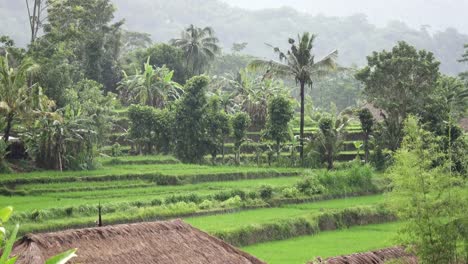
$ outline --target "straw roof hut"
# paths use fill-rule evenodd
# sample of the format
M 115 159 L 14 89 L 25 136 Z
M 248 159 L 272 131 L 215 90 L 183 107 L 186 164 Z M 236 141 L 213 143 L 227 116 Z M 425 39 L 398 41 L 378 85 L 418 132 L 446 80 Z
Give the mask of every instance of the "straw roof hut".
M 109 263 L 144 264 L 171 264 L 175 263 L 184 264 L 188 263 L 197 264 L 213 263 L 226 264 L 263 264 L 265 263 L 248 254 L 241 251 L 226 243 L 179 220 L 163 222 L 152 222 L 70 230 L 52 233 L 36 234 L 28 234 L 15 244 L 13 254 L 20 256 L 17 263 L 22 264 L 43 264 L 47 258 L 72 248 L 78 248 L 77 255 L 70 263 L 103 264 Z
M 390 248 L 362 253 L 357 253 L 345 256 L 333 257 L 323 260 L 318 259 L 318 260 L 311 263 L 336 264 L 382 264 L 388 261 L 393 260 L 397 260 L 402 264 L 417 264 L 417 258 L 407 253 L 403 247 L 393 247 Z

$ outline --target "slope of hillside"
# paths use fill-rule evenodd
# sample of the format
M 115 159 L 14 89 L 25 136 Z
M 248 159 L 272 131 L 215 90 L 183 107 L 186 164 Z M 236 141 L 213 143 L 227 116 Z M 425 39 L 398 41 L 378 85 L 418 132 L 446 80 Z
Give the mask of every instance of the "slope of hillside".
M 463 51 L 463 44 L 468 43 L 468 35 L 461 34 L 455 29 L 451 28 L 432 34 L 424 29 L 415 30 L 400 22 L 393 22 L 384 27 L 377 27 L 371 24 L 364 15 L 356 15 L 348 17 L 337 17 L 315 16 L 297 11 L 291 8 L 268 9 L 255 11 L 246 10 L 234 7 L 218 0 L 136 0 L 132 1 L 122 0 L 113 0 L 117 8 L 117 19 L 126 18 L 126 27 L 130 30 L 150 33 L 155 41 L 166 41 L 177 36 L 184 27 L 192 23 L 201 26 L 212 26 L 216 31 L 225 49 L 229 50 L 234 42 L 249 42 L 245 52 L 251 54 L 262 57 L 272 57 L 272 51 L 264 43 L 286 47 L 288 37 L 293 37 L 298 33 L 305 31 L 313 32 L 319 36 L 316 43 L 316 52 L 320 55 L 336 48 L 340 51 L 340 62 L 345 65 L 357 64 L 362 66 L 366 61 L 366 56 L 375 50 L 390 49 L 398 40 L 405 40 L 418 47 L 433 51 L 442 63 L 442 70 L 447 73 L 455 74 L 468 70 L 467 66 L 457 62 Z M 19 44 L 26 44 L 28 38 L 26 16 L 26 12 L 23 7 L 23 2 L 4 0 L 0 0 L 0 34 L 8 34 L 13 36 Z

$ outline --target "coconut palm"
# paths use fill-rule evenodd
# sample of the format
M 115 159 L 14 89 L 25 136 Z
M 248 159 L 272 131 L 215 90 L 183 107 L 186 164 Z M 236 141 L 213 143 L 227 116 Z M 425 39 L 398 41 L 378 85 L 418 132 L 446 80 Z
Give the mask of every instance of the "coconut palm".
M 128 76 L 124 71 L 124 77 L 119 87 L 123 97 L 132 102 L 138 102 L 142 104 L 160 108 L 165 107 L 168 101 L 180 99 L 179 98 L 183 92 L 181 85 L 171 80 L 174 74 L 174 71 L 170 71 L 166 66 L 155 68 L 150 64 L 150 58 L 146 61 L 143 72 L 138 71 L 132 76 Z
M 28 85 L 28 79 L 38 66 L 28 59 L 24 59 L 17 68 L 10 68 L 9 63 L 9 57 L 7 52 L 5 56 L 0 56 L 0 111 L 5 117 L 5 125 L 3 139 L 7 143 L 10 136 L 14 120 L 20 116 L 30 114 L 35 110 L 41 110 L 46 107 L 50 102 L 44 94 L 43 96 L 42 89 L 37 85 Z
M 300 86 L 301 107 L 300 120 L 300 155 L 302 162 L 304 157 L 304 124 L 305 94 L 304 90 L 306 85 L 312 87 L 315 78 L 325 74 L 336 67 L 336 60 L 338 53 L 336 49 L 323 58 L 316 61 L 315 57 L 312 53 L 313 43 L 315 36 L 306 32 L 301 37 L 299 34 L 297 42 L 293 39 L 289 39 L 289 43 L 292 47 L 285 53 L 275 46 L 274 51 L 279 57 L 280 61 L 262 60 L 258 59 L 253 61 L 248 65 L 252 69 L 267 69 L 265 76 L 271 75 L 275 75 L 279 77 L 293 77 Z
M 177 39 L 173 39 L 170 41 L 172 45 L 181 49 L 182 49 L 185 54 L 187 66 L 192 76 L 202 74 L 209 64 L 221 50 L 220 46 L 218 44 L 219 40 L 214 36 L 214 31 L 211 27 L 199 28 L 191 24 L 188 28 L 182 31 L 181 38 Z
M 234 105 L 231 109 L 240 110 L 248 113 L 251 119 L 253 124 L 259 128 L 263 128 L 266 122 L 267 110 L 267 104 L 269 99 L 275 96 L 288 94 L 288 90 L 282 81 L 271 78 L 265 78 L 256 74 L 248 69 L 242 69 L 236 76 L 228 75 L 224 77 L 220 77 L 214 85 L 216 87 L 222 87 L 222 90 L 229 93 L 230 103 Z

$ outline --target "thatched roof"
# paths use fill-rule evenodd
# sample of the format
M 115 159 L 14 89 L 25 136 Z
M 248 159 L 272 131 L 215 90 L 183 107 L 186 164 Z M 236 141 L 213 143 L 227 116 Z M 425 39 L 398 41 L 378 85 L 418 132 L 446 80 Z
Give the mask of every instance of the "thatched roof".
M 13 254 L 20 256 L 17 264 L 43 264 L 47 258 L 72 248 L 78 248 L 77 255 L 70 263 L 103 264 L 109 263 L 144 264 L 156 263 L 161 264 L 171 264 L 175 263 L 184 264 L 188 263 L 195 264 L 215 263 L 224 264 L 265 264 L 263 262 L 250 255 L 239 250 L 222 241 L 203 232 L 179 220 L 164 222 L 154 222 L 120 225 L 63 231 L 54 233 L 34 234 L 27 235 L 15 244 Z
M 374 251 L 362 253 L 358 253 L 346 256 L 332 257 L 322 261 L 320 259 L 311 263 L 336 264 L 382 264 L 388 261 L 393 260 L 399 260 L 398 264 L 399 263 L 404 264 L 417 264 L 417 258 L 407 253 L 403 247 L 393 247 L 390 248 Z

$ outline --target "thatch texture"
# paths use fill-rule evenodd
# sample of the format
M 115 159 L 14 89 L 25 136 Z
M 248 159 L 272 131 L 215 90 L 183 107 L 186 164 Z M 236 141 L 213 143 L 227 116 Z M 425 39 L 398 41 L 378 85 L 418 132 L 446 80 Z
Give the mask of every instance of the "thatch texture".
M 407 253 L 403 247 L 394 247 L 390 248 L 374 251 L 362 253 L 358 253 L 346 256 L 332 257 L 325 260 L 321 260 L 319 259 L 311 263 L 336 264 L 383 264 L 389 261 L 393 261 L 397 260 L 396 264 L 397 263 L 402 264 L 417 264 L 417 258 Z
M 222 241 L 207 234 L 179 220 L 164 222 L 154 222 L 108 226 L 104 227 L 70 230 L 60 232 L 40 234 L 29 234 L 15 244 L 13 254 L 20 256 L 18 264 L 43 264 L 47 258 L 69 249 L 78 248 L 77 255 L 70 263 L 103 264 L 138 264 L 148 264 L 152 263 L 165 264 L 172 264 L 176 263 L 183 264 L 204 264 L 208 263 L 231 264 L 263 264 L 263 262 L 250 255 L 239 250 Z

